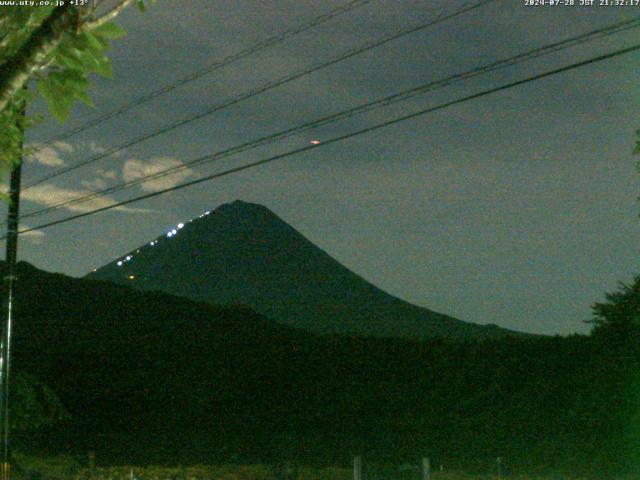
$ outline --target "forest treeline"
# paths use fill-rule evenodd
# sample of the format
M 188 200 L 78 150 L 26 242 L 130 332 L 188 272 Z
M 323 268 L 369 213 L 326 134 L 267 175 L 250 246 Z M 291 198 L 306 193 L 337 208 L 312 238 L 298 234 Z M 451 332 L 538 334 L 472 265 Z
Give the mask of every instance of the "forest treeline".
M 21 263 L 14 345 L 14 367 L 45 383 L 57 395 L 69 416 L 52 427 L 39 428 L 38 433 L 16 434 L 16 445 L 26 451 L 74 454 L 83 459 L 92 450 L 99 465 L 135 464 L 272 463 L 288 459 L 311 465 L 349 464 L 354 453 L 379 463 L 401 463 L 429 456 L 434 465 L 479 472 L 492 470 L 499 456 L 505 472 L 581 474 L 591 476 L 640 471 L 640 278 L 609 295 L 606 301 L 594 307 L 594 330 L 590 336 L 507 338 L 501 340 L 454 342 L 439 338 L 428 342 L 394 339 L 315 335 L 274 323 L 241 306 L 219 307 L 158 293 L 141 293 L 126 287 L 43 272 Z

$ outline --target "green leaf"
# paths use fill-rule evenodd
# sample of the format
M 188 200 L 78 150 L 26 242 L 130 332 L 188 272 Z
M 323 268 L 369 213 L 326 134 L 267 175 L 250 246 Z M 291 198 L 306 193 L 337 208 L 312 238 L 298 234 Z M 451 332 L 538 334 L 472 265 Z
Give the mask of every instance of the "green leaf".
M 52 92 L 51 86 L 47 79 L 42 79 L 44 80 L 39 81 L 37 85 L 37 87 L 39 91 L 45 100 L 48 102 L 52 101 L 54 94 L 53 90 Z
M 81 89 L 85 90 L 88 86 L 89 82 L 85 74 L 81 72 L 74 70 L 67 70 L 60 72 L 56 72 L 55 74 L 60 80 L 62 84 L 68 85 L 75 89 Z
M 136 7 L 137 7 L 139 11 L 144 12 L 146 11 L 146 7 L 144 1 L 145 0 L 136 0 Z
M 56 84 L 57 79 L 51 79 L 47 78 L 38 82 L 38 89 L 48 104 L 50 112 L 56 119 L 62 123 L 67 119 L 74 96 L 65 91 L 64 87 L 59 84 Z
M 89 48 L 93 49 L 95 51 L 103 51 L 107 50 L 109 46 L 107 41 L 102 37 L 96 36 L 89 32 L 85 32 L 82 34 L 86 37 Z
M 105 39 L 117 39 L 122 37 L 126 35 L 126 31 L 117 24 L 112 22 L 108 22 L 92 30 L 91 33 L 96 36 L 101 37 Z
M 51 90 L 48 93 L 50 98 L 57 96 L 64 96 L 72 99 L 77 99 L 91 107 L 95 107 L 87 92 L 89 85 L 88 77 L 82 72 L 75 70 L 65 70 L 51 73 L 48 78 L 49 85 L 43 88 Z
M 91 51 L 74 48 L 72 50 L 75 58 L 79 61 L 82 66 L 82 70 L 89 72 L 94 70 L 99 61 L 98 57 Z
M 70 49 L 65 49 L 59 48 L 55 58 L 57 64 L 63 67 L 79 70 L 83 70 L 84 68 L 83 64 L 79 61 Z
M 87 93 L 86 91 L 79 91 L 75 94 L 76 98 L 77 98 L 85 104 L 90 107 L 95 108 L 95 104 Z
M 93 69 L 93 71 L 105 77 L 110 78 L 113 76 L 112 66 L 111 62 L 109 58 L 103 55 L 99 58 L 96 58 L 97 62 Z
M 54 102 L 50 104 L 50 110 L 52 113 L 60 122 L 64 122 L 68 117 L 72 103 L 73 103 L 73 97 L 65 96 L 58 96 Z

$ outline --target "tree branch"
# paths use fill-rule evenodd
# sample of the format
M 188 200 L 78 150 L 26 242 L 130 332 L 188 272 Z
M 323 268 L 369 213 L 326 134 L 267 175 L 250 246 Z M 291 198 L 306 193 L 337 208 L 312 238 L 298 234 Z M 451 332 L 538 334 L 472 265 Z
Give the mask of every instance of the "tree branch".
M 56 7 L 40 26 L 34 30 L 30 37 L 17 52 L 0 65 L 0 113 L 4 110 L 12 98 L 26 83 L 29 78 L 37 69 L 43 65 L 46 59 L 60 43 L 65 33 L 78 30 L 92 30 L 110 21 L 131 4 L 135 0 L 118 0 L 115 6 L 97 18 L 89 20 L 83 23 L 80 22 L 81 8 L 68 5 Z
M 26 83 L 33 72 L 43 63 L 46 58 L 58 45 L 62 39 L 65 32 L 72 30 L 77 22 L 78 9 L 74 7 L 56 7 L 56 8 L 34 32 L 21 48 L 0 67 L 0 111 L 4 110 L 11 99 Z
M 100 26 L 110 21 L 118 15 L 135 0 L 120 0 L 114 7 L 99 17 L 94 19 L 90 21 L 85 22 L 81 27 L 85 30 L 91 30 Z
M 10 42 L 10 37 L 12 37 L 8 34 L 5 35 L 5 36 L 0 39 L 0 49 L 4 49 L 7 48 Z

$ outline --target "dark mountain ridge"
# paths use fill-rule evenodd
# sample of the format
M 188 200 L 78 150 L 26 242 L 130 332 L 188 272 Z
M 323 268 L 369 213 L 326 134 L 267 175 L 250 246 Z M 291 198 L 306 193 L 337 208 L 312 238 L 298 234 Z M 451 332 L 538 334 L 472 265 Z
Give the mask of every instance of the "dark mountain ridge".
M 358 334 L 421 339 L 444 337 L 460 340 L 475 338 L 497 338 L 507 335 L 525 335 L 491 325 L 476 325 L 405 302 L 379 289 L 342 265 L 265 207 L 240 201 L 224 205 L 168 232 L 162 236 L 87 275 L 91 279 L 99 279 L 130 285 L 144 291 L 162 291 L 176 295 L 217 304 L 244 304 L 275 321 L 317 333 Z
M 437 465 L 491 471 L 497 456 L 505 457 L 505 467 L 511 470 L 593 472 L 619 467 L 632 457 L 620 434 L 632 422 L 637 392 L 629 390 L 625 372 L 637 370 L 637 352 L 614 354 L 610 345 L 588 337 L 541 337 L 459 342 L 436 340 L 426 342 L 388 338 L 317 335 L 272 322 L 243 306 L 221 307 L 157 292 L 141 292 L 131 287 L 43 272 L 21 262 L 18 274 L 12 368 L 31 374 L 55 390 L 72 419 L 52 430 L 15 438 L 16 443 L 48 453 L 73 453 L 85 459 L 88 451 L 95 451 L 98 464 L 181 464 L 230 462 L 262 463 L 294 458 L 303 463 L 348 464 L 356 451 L 379 461 L 409 461 L 427 453 Z

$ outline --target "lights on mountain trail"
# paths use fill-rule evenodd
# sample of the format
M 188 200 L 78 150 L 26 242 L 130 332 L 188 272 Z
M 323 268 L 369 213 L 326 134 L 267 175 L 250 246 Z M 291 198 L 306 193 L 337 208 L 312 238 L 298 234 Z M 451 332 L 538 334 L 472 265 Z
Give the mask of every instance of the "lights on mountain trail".
M 194 221 L 194 219 L 190 219 L 189 221 L 183 222 L 178 223 L 175 227 L 167 231 L 166 236 L 167 238 L 171 238 L 177 235 L 181 229 L 185 227 L 186 223 L 190 223 Z M 135 250 L 135 254 L 130 254 L 120 260 L 117 261 L 117 266 L 119 267 L 123 266 L 127 262 L 132 261 L 135 255 L 141 253 L 141 249 L 139 248 Z M 157 245 L 159 242 L 159 240 L 152 240 L 148 245 L 152 247 Z M 197 218 L 201 218 L 213 212 L 207 211 L 203 213 Z M 132 276 L 126 277 L 132 280 L 136 277 Z
M 117 266 L 119 267 L 123 265 L 123 264 L 132 260 L 133 259 L 133 255 L 127 255 L 126 257 L 121 260 L 117 261 Z
M 128 279 L 133 280 L 135 279 L 135 276 L 134 275 L 130 275 L 129 274 Z
M 315 139 L 308 142 L 312 145 L 319 145 L 321 142 L 319 140 Z

